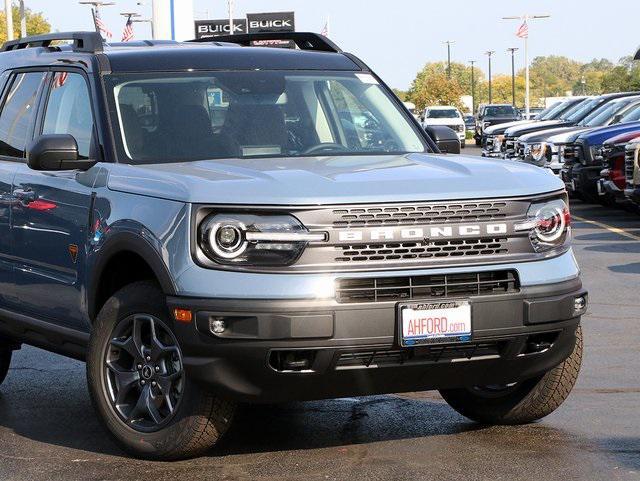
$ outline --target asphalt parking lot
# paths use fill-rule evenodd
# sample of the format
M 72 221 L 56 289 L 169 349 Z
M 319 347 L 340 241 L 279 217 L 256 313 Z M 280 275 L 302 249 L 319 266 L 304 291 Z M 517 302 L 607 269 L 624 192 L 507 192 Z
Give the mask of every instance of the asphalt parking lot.
M 87 394 L 84 365 L 37 349 L 25 347 L 17 353 L 7 381 L 0 389 L 0 479 L 15 480 L 31 479 L 160 480 L 164 479 L 277 480 L 285 479 L 324 480 L 414 480 L 418 479 L 493 480 L 640 480 L 640 276 L 640 216 L 618 210 L 573 203 L 575 249 L 591 299 L 589 313 L 583 320 L 585 335 L 585 359 L 578 385 L 564 406 L 540 423 L 519 427 L 485 427 L 470 422 L 450 409 L 436 393 L 419 393 L 245 408 L 222 445 L 207 457 L 178 463 L 151 463 L 129 459 L 111 442 L 94 415 Z M 464 153 L 474 153 L 475 148 L 467 148 Z

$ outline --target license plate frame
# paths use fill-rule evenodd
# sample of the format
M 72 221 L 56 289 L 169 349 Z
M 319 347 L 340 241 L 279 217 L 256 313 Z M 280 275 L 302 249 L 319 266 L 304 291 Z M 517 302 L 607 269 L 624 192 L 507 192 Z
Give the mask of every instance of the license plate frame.
M 397 342 L 400 347 L 407 347 L 429 346 L 447 344 L 458 344 L 471 342 L 473 339 L 473 313 L 472 304 L 469 299 L 446 299 L 435 301 L 422 301 L 401 302 L 396 305 L 396 322 Z M 404 318 L 403 313 L 408 309 L 413 309 L 414 312 L 419 311 L 444 312 L 451 309 L 461 309 L 458 313 L 464 315 L 463 311 L 466 311 L 466 319 L 456 322 L 468 322 L 468 331 L 443 335 L 435 335 L 415 336 L 406 338 L 404 328 Z

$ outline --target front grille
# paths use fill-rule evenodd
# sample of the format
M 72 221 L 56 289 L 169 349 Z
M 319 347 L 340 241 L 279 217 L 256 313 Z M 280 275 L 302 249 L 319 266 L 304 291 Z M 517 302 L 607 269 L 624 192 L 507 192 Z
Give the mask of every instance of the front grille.
M 512 138 L 505 138 L 504 143 L 504 152 L 506 156 L 506 157 L 510 158 L 515 156 L 516 154 L 517 146 L 517 142 L 516 138 L 510 137 Z
M 436 258 L 449 257 L 456 257 L 486 255 L 497 255 L 508 254 L 508 238 L 482 238 L 478 239 L 469 239 L 434 241 L 426 243 L 397 243 L 354 245 L 336 247 L 338 253 L 335 258 L 336 262 L 362 262 Z
M 387 302 L 403 300 L 464 297 L 507 294 L 519 292 L 519 282 L 515 271 L 506 270 L 472 273 L 448 274 L 439 274 L 414 276 L 338 279 L 335 287 L 336 299 L 338 303 Z
M 502 201 L 489 201 L 485 202 L 465 202 L 446 204 L 405 204 L 390 206 L 355 207 L 346 209 L 333 209 L 334 219 L 333 223 L 334 227 L 402 225 L 441 223 L 450 223 L 474 221 L 491 221 L 506 218 L 507 203 Z
M 373 368 L 377 367 L 399 365 L 407 363 L 432 363 L 443 361 L 470 359 L 489 356 L 494 357 L 500 356 L 502 349 L 502 343 L 497 341 L 457 344 L 434 346 L 428 346 L 399 350 L 374 350 L 342 353 L 338 359 L 336 367 L 341 368 L 368 367 Z
M 632 188 L 633 186 L 634 167 L 636 152 L 636 148 L 628 148 L 625 152 L 625 177 L 627 188 Z
M 582 153 L 581 146 L 574 144 L 568 144 L 564 146 L 564 153 L 563 157 L 565 162 L 574 162 L 579 161 Z
M 518 142 L 517 141 L 516 146 L 514 153 L 514 157 L 516 157 L 520 159 L 525 159 L 526 153 L 525 155 L 526 145 L 524 142 Z

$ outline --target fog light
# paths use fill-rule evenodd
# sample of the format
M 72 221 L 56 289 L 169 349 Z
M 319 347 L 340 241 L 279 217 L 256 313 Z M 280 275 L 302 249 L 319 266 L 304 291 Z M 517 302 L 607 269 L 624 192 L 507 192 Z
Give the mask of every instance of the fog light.
M 214 334 L 219 334 L 217 335 L 224 333 L 225 329 L 226 329 L 226 325 L 224 320 L 220 318 L 215 318 L 210 320 L 210 331 Z
M 587 301 L 586 296 L 579 296 L 581 297 L 576 297 L 574 300 L 574 312 L 577 313 L 582 312 L 586 309 L 587 303 Z

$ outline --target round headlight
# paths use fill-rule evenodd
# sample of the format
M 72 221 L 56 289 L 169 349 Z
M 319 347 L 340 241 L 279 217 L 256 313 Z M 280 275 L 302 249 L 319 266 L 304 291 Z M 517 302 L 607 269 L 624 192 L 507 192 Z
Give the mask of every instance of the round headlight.
M 209 246 L 214 253 L 219 256 L 226 259 L 232 259 L 241 255 L 245 250 L 247 246 L 247 242 L 244 237 L 244 233 L 246 229 L 244 225 L 240 223 L 234 223 L 231 221 L 222 221 L 212 224 L 209 229 L 208 236 Z
M 535 161 L 539 161 L 543 159 L 545 155 L 546 149 L 546 144 L 544 143 L 537 143 L 531 145 L 531 156 Z
M 544 205 L 538 212 L 536 216 L 536 225 L 535 230 L 537 238 L 541 241 L 547 243 L 554 243 L 560 239 L 565 233 L 569 220 L 568 210 L 563 209 L 556 205 Z

